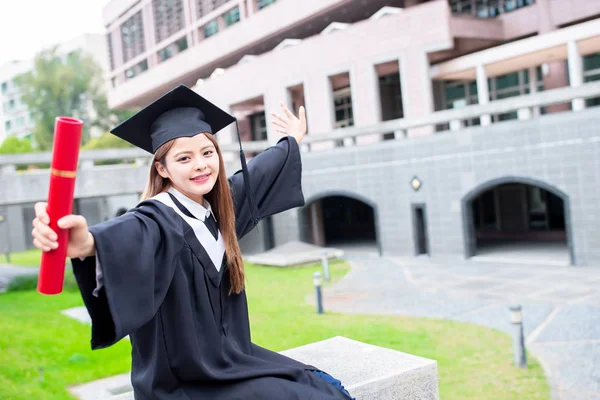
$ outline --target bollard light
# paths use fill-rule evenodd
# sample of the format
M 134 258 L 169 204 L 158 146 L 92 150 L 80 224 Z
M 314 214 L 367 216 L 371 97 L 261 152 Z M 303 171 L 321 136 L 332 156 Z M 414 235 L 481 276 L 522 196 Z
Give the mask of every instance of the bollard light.
M 522 322 L 522 309 L 520 305 L 514 305 L 509 307 L 511 323 L 514 324 L 521 324 Z
M 313 282 L 315 286 L 316 287 L 320 287 L 322 284 L 321 277 L 321 273 L 319 272 L 315 272 L 313 275 Z
M 316 296 L 316 301 L 317 313 L 319 314 L 323 314 L 322 293 L 321 287 L 322 283 L 321 278 L 321 273 L 317 271 L 313 275 L 313 282 L 315 286 Z
M 522 307 L 519 305 L 513 305 L 509 307 L 510 317 L 511 323 L 513 327 L 513 345 L 514 361 L 516 366 L 520 368 L 526 368 L 527 366 L 525 345 L 523 324 L 522 311 Z

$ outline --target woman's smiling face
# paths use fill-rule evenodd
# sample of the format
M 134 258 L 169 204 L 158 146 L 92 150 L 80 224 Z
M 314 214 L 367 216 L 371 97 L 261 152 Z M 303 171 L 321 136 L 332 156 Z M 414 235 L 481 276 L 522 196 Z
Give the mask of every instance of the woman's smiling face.
M 170 180 L 173 187 L 183 194 L 201 204 L 203 201 L 203 196 L 212 190 L 216 182 L 219 172 L 219 157 L 214 145 L 203 133 L 190 137 L 185 137 L 177 138 L 165 158 L 165 166 L 157 163 L 156 168 L 161 176 Z

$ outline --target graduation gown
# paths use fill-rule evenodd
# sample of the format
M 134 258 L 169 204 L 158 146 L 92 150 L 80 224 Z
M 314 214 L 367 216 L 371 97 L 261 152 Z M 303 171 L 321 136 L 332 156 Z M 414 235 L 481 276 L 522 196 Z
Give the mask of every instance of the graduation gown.
M 85 304 L 92 320 L 92 349 L 106 348 L 129 334 L 132 345 L 132 383 L 136 399 L 182 400 L 186 399 L 320 399 L 325 400 L 348 399 L 341 391 L 312 372 L 315 368 L 251 343 L 246 293 L 229 295 L 230 281 L 227 266 L 216 268 L 193 228 L 174 207 L 156 199 L 149 199 L 120 217 L 91 227 L 90 231 L 95 239 L 96 255 L 83 260 L 73 259 L 73 269 Z M 298 143 L 288 136 L 247 163 L 259 219 L 304 204 L 301 186 L 301 163 Z M 254 227 L 241 172 L 229 178 L 235 206 L 237 237 L 242 237 Z M 96 256 L 102 267 L 103 285 L 95 295 L 96 284 Z

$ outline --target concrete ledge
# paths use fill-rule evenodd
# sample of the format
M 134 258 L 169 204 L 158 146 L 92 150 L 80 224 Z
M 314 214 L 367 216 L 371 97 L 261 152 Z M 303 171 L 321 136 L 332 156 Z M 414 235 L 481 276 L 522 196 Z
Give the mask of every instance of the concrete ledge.
M 297 241 L 291 241 L 265 252 L 259 254 L 251 255 L 244 257 L 245 261 L 258 265 L 280 267 L 286 267 L 307 265 L 311 265 L 320 261 L 325 254 L 329 260 L 342 258 L 344 254 L 342 250 L 334 248 L 326 248 L 303 242 Z
M 439 400 L 437 365 L 436 361 L 407 354 L 397 351 L 363 343 L 343 337 L 338 336 L 333 338 L 280 352 L 285 355 L 323 370 L 341 381 L 348 391 L 358 400 L 384 400 L 399 399 L 422 400 Z M 110 397 L 110 400 L 134 400 L 133 393 L 131 392 Z
M 348 391 L 358 400 L 377 400 L 400 399 L 423 400 L 439 400 L 437 368 L 436 361 L 415 356 L 389 349 L 367 344 L 343 337 L 338 336 L 333 338 L 281 352 L 286 356 L 314 366 L 323 370 L 341 381 Z

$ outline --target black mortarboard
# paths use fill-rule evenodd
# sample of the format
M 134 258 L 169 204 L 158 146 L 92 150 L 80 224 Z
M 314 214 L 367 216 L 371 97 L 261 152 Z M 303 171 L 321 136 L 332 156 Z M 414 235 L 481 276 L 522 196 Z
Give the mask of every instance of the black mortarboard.
M 246 192 L 250 195 L 249 177 L 236 118 L 202 97 L 194 91 L 184 85 L 179 85 L 114 128 L 109 132 L 152 154 L 162 145 L 167 142 L 182 137 L 191 137 L 204 132 L 215 134 L 232 123 L 236 122 L 236 130 L 240 147 L 240 157 Z M 257 223 L 255 208 L 252 196 L 248 195 L 253 222 Z
M 232 123 L 237 122 L 235 118 L 199 95 L 194 91 L 183 85 L 180 85 L 144 108 L 134 115 L 111 130 L 111 133 L 152 154 L 162 145 L 171 140 L 181 137 L 190 137 L 203 132 L 215 134 Z

